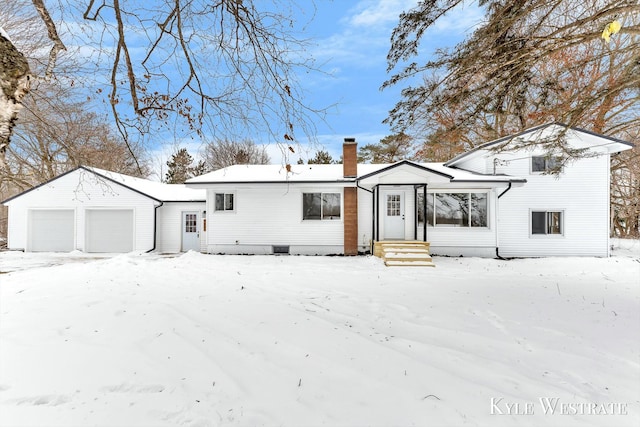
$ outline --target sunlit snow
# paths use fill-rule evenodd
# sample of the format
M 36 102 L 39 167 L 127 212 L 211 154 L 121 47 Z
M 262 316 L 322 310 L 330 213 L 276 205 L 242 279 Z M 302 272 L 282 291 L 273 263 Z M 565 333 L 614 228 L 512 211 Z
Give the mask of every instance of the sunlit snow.
M 192 253 L 174 256 L 135 253 L 101 258 L 85 254 L 45 254 L 0 252 L 0 425 L 103 426 L 285 426 L 566 425 L 636 426 L 640 425 L 640 247 L 636 240 L 617 250 L 612 258 L 558 258 L 507 260 L 433 257 L 437 268 L 387 268 L 375 257 L 221 256 Z M 611 409 L 615 414 L 574 414 L 561 405 L 595 404 L 595 410 Z M 541 399 L 559 403 L 554 412 L 544 410 Z

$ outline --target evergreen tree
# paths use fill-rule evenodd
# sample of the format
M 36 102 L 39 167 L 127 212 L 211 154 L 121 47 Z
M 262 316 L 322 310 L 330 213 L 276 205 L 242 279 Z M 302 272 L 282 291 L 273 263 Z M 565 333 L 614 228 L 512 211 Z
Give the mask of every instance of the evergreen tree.
M 358 163 L 391 163 L 405 159 L 413 158 L 412 150 L 413 146 L 411 137 L 403 133 L 391 135 L 385 137 L 377 144 L 368 144 L 360 148 L 358 154 Z
M 205 172 L 205 165 L 204 161 L 200 161 L 194 166 L 192 166 L 193 158 L 184 147 L 182 148 L 172 155 L 171 159 L 166 162 L 168 170 L 165 176 L 165 182 L 169 184 L 182 184 L 188 179 L 201 174 Z
M 317 151 L 314 157 L 308 160 L 307 164 L 332 164 L 336 163 L 335 161 L 329 153 L 329 152 L 324 150 L 320 150 L 318 151 Z

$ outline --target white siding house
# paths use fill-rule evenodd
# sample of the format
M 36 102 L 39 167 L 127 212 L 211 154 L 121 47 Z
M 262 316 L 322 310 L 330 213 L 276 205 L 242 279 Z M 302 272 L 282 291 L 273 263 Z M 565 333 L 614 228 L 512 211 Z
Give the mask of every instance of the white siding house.
M 76 250 L 99 253 L 114 253 L 136 251 L 178 252 L 183 250 L 183 240 L 189 238 L 181 212 L 194 212 L 196 222 L 191 228 L 198 241 L 190 249 L 201 250 L 204 239 L 200 232 L 202 213 L 205 207 L 204 192 L 187 188 L 182 185 L 168 185 L 93 168 L 82 166 L 2 202 L 9 208 L 8 231 L 8 248 L 13 250 L 62 252 Z
M 556 124 L 533 129 L 518 135 L 489 143 L 472 152 L 466 153 L 448 162 L 447 166 L 463 168 L 480 173 L 493 173 L 494 166 L 497 173 L 524 177 L 528 183 L 521 188 L 510 191 L 500 198 L 497 236 L 500 255 L 510 257 L 533 256 L 609 256 L 609 222 L 610 154 L 631 148 L 631 144 L 577 129 L 566 129 Z M 566 131 L 566 137 L 571 149 L 588 149 L 587 156 L 566 163 L 557 176 L 540 171 L 552 157 L 534 145 L 530 148 L 517 148 L 528 142 L 543 139 L 554 133 Z M 500 151 L 493 150 L 495 146 L 500 146 Z M 547 227 L 543 231 L 536 227 Z
M 374 242 L 389 240 L 422 240 L 430 242 L 432 254 L 459 256 L 607 256 L 609 252 L 609 163 L 611 155 L 633 147 L 630 143 L 558 124 L 550 124 L 531 129 L 520 134 L 487 143 L 444 163 L 418 163 L 404 160 L 393 164 L 356 164 L 355 141 L 345 139 L 343 165 L 236 165 L 187 180 L 187 186 L 207 190 L 207 222 L 206 251 L 213 253 L 241 253 L 352 254 L 370 251 Z M 566 164 L 559 175 L 543 173 L 555 157 L 537 148 L 522 148 L 522 143 L 534 142 L 563 133 L 569 148 L 586 150 L 581 158 Z

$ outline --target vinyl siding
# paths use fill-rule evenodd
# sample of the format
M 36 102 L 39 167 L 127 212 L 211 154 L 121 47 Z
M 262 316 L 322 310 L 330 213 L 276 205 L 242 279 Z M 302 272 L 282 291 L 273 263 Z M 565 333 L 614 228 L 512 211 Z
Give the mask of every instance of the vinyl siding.
M 165 202 L 158 210 L 158 217 L 156 251 L 163 253 L 177 253 L 181 251 L 182 247 L 182 234 L 183 230 L 182 219 L 182 212 L 188 211 L 191 212 L 198 212 L 200 221 L 198 225 L 200 233 L 201 251 L 206 251 L 205 236 L 203 232 L 203 214 L 206 206 L 205 202 Z
M 212 253 L 271 253 L 271 245 L 291 246 L 291 253 L 330 253 L 341 252 L 343 247 L 343 211 L 339 220 L 303 220 L 302 194 L 317 192 L 339 193 L 341 197 L 341 212 L 344 208 L 344 200 L 342 186 L 327 185 L 318 187 L 301 184 L 265 185 L 257 186 L 245 185 L 213 186 L 207 190 L 207 250 Z M 234 193 L 234 211 L 215 211 L 215 193 Z
M 530 172 L 530 159 L 526 154 L 519 159 L 510 161 L 508 165 L 503 167 L 506 173 L 526 177 L 528 182 L 522 187 L 512 189 L 501 198 L 499 204 L 499 238 L 500 254 L 504 256 L 608 256 L 609 232 L 609 155 L 578 160 L 568 165 L 559 177 L 548 175 L 534 174 Z M 531 210 L 540 211 L 563 211 L 564 235 L 531 235 Z
M 30 209 L 73 209 L 75 213 L 75 236 L 74 240 L 75 250 L 85 250 L 85 209 L 134 209 L 134 224 L 133 229 L 134 235 L 133 244 L 134 250 L 141 251 L 150 250 L 153 246 L 153 219 L 155 202 L 151 199 L 115 183 L 100 178 L 95 175 L 84 170 L 79 169 L 8 202 L 9 210 L 8 243 L 8 249 L 27 250 L 28 224 L 28 213 Z

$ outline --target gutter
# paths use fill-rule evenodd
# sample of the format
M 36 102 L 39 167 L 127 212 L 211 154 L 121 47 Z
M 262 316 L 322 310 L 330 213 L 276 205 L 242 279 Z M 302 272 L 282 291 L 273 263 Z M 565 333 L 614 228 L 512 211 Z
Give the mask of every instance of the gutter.
M 157 237 L 157 212 L 158 208 L 162 207 L 164 203 L 164 202 L 160 201 L 160 204 L 154 207 L 154 225 L 153 230 L 154 228 L 153 241 L 153 247 L 144 253 L 149 253 L 155 250 L 156 249 Z
M 499 215 L 497 215 L 496 216 L 496 257 L 501 260 L 507 260 L 499 254 L 499 236 L 498 223 L 498 219 Z M 499 199 L 509 191 L 512 189 L 512 181 L 511 183 L 510 181 L 508 186 L 503 192 L 499 194 L 497 198 L 498 202 L 496 206 L 498 210 L 497 214 L 499 214 Z

